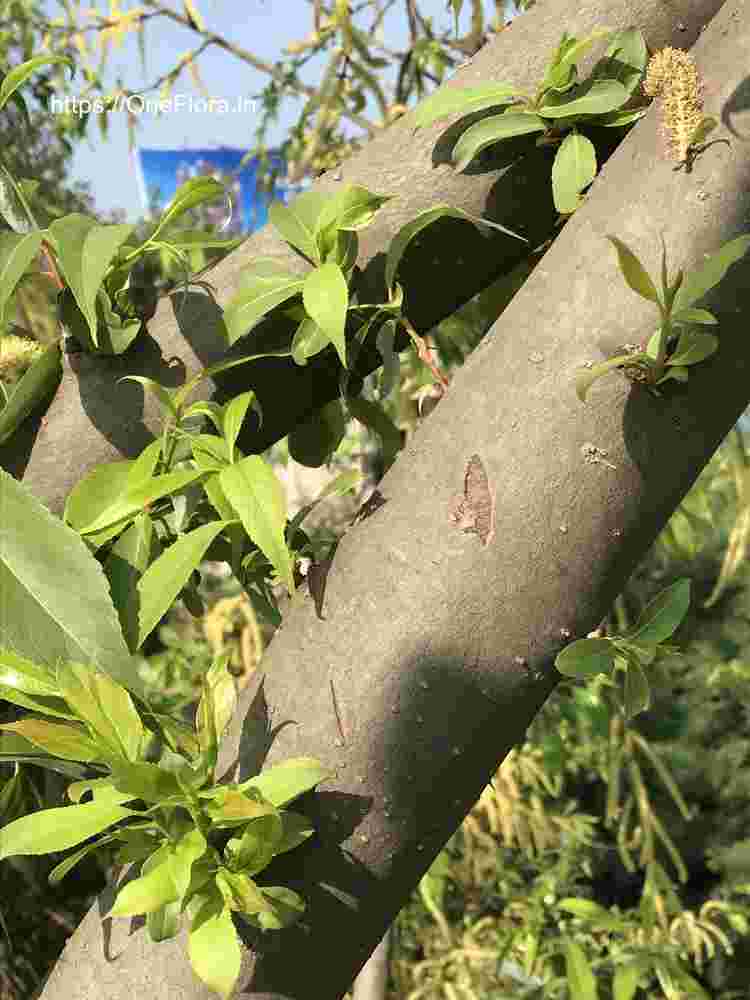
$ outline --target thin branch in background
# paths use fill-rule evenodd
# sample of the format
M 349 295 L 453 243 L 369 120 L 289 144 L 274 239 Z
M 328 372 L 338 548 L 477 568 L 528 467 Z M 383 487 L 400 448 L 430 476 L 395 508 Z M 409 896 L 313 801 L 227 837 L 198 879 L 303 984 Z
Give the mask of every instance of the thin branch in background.
M 416 9 L 416 0 L 405 0 L 405 6 L 412 46 L 416 44 L 418 37 L 417 12 Z
M 169 80 L 175 82 L 178 77 L 189 64 L 213 44 L 211 39 L 206 39 L 194 50 L 186 56 L 182 57 L 178 65 L 168 72 L 159 77 L 151 84 L 136 92 L 128 91 L 126 96 L 138 96 L 161 88 Z
M 193 31 L 247 63 L 260 72 L 271 76 L 283 86 L 309 97 L 316 96 L 317 89 L 289 79 L 280 66 L 271 64 L 257 57 L 246 49 L 231 42 L 222 36 L 198 28 L 184 15 L 154 0 L 143 0 L 148 7 L 181 25 Z M 376 134 L 376 126 L 365 117 L 350 111 L 343 111 L 344 115 L 371 135 Z

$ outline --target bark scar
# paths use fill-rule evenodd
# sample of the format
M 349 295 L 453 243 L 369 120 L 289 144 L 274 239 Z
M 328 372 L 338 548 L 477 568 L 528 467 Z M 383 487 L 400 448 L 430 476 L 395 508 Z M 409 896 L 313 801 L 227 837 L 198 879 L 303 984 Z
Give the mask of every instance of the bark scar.
M 467 464 L 465 472 L 463 494 L 455 497 L 449 502 L 449 521 L 462 532 L 477 534 L 483 546 L 487 546 L 495 539 L 495 505 L 486 470 L 479 455 L 474 453 Z

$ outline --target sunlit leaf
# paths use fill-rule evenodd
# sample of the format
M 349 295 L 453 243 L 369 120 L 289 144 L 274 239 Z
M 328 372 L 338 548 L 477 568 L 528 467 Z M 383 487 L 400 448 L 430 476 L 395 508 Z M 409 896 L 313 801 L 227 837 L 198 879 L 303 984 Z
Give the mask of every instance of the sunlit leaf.
M 428 125 L 437 120 L 458 113 L 467 115 L 493 107 L 509 103 L 519 92 L 515 86 L 492 82 L 482 86 L 467 88 L 448 87 L 444 86 L 420 102 L 414 110 L 414 124 L 418 128 Z
M 574 132 L 567 135 L 558 149 L 552 168 L 552 182 L 554 201 L 557 211 L 562 214 L 570 214 L 577 209 L 581 201 L 581 193 L 595 178 L 597 169 L 596 152 L 594 145 L 589 139 L 578 133 Z
M 517 136 L 546 131 L 547 127 L 543 119 L 537 113 L 521 111 L 511 111 L 504 114 L 494 116 L 480 120 L 464 131 L 454 146 L 452 156 L 455 167 L 458 172 L 463 171 L 468 165 L 482 150 L 503 140 Z
M 348 287 L 343 273 L 338 265 L 332 260 L 328 261 L 308 274 L 303 287 L 303 301 L 306 311 L 319 328 L 325 333 L 336 349 L 342 364 L 346 367 L 346 351 L 345 330 L 349 297 Z
M 286 498 L 283 487 L 270 466 L 261 456 L 251 455 L 239 462 L 225 468 L 219 474 L 220 485 L 229 502 L 237 512 L 248 535 L 271 563 L 292 595 L 294 592 L 293 565 L 284 536 L 287 514 Z
M 125 807 L 107 802 L 94 802 L 83 804 L 43 810 L 22 817 L 3 827 L 0 839 L 0 860 L 17 855 L 38 855 L 65 850 L 74 847 L 122 819 L 138 813 Z

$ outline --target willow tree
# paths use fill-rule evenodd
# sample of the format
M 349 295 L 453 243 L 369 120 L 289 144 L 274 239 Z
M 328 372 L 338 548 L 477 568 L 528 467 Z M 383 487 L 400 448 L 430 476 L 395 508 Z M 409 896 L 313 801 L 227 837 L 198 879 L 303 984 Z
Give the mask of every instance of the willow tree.
M 321 615 L 312 596 L 298 591 L 266 656 L 262 680 L 245 693 L 221 751 L 226 772 L 241 778 L 267 749 L 266 763 L 311 754 L 329 765 L 336 777 L 317 788 L 306 808 L 319 833 L 313 842 L 273 863 L 279 883 L 296 887 L 309 903 L 306 922 L 273 935 L 245 940 L 242 995 L 273 992 L 293 997 L 339 998 L 510 749 L 517 744 L 560 678 L 552 664 L 565 645 L 593 630 L 747 403 L 748 262 L 741 258 L 705 300 L 718 319 L 720 350 L 659 396 L 615 373 L 595 384 L 583 404 L 576 394 L 575 373 L 603 358 L 598 342 L 641 343 L 654 332 L 654 305 L 622 280 L 607 234 L 633 247 L 652 275 L 658 274 L 662 234 L 672 266 L 689 269 L 746 228 L 748 173 L 741 122 L 743 79 L 750 43 L 750 15 L 739 1 L 608 2 L 595 12 L 564 0 L 535 6 L 484 49 L 445 86 L 452 90 L 500 79 L 533 90 L 563 29 L 580 38 L 598 27 L 640 26 L 653 52 L 668 44 L 690 47 L 704 85 L 705 110 L 722 121 L 716 138 L 680 172 L 665 151 L 659 107 L 653 107 L 623 140 L 596 136 L 597 159 L 605 162 L 584 200 L 560 231 L 549 180 L 555 149 L 523 143 L 456 174 L 443 149 L 444 122 L 418 131 L 407 114 L 316 186 L 325 193 L 348 181 L 393 196 L 362 236 L 359 255 L 363 296 L 382 288 L 385 247 L 405 222 L 436 203 L 445 203 L 524 234 L 527 246 L 505 234 L 481 235 L 454 219 L 437 222 L 409 252 L 400 273 L 412 324 L 422 334 L 546 241 L 550 247 L 379 485 L 379 501 L 342 538 L 327 578 Z M 159 426 L 150 404 L 116 386 L 124 371 L 169 380 L 168 358 L 179 357 L 187 374 L 226 355 L 219 336 L 219 306 L 237 290 L 243 268 L 256 256 L 275 258 L 291 271 L 303 265 L 269 228 L 256 234 L 212 272 L 217 302 L 193 292 L 161 303 L 145 345 L 134 358 L 68 360 L 44 424 L 30 419 L 2 459 L 56 513 L 73 485 L 96 463 L 138 454 Z M 181 938 L 157 946 L 121 920 L 103 924 L 101 907 L 94 907 L 74 935 L 44 990 L 43 997 L 206 996 L 190 971 Z M 341 369 L 332 351 L 298 369 L 288 358 L 253 361 L 203 387 L 218 401 L 253 387 L 263 407 L 263 424 L 250 416 L 239 439 L 245 453 L 258 453 L 337 396 Z M 272 317 L 231 351 L 255 352 L 285 333 Z M 364 349 L 354 374 L 361 378 L 380 364 L 378 351 Z

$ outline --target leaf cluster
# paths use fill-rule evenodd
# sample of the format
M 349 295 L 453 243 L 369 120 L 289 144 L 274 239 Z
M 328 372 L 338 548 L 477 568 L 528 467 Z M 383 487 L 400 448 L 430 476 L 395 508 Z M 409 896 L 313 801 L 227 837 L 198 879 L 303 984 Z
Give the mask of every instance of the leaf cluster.
M 662 237 L 661 290 L 656 285 L 633 251 L 620 239 L 610 234 L 609 239 L 617 253 L 620 270 L 628 286 L 639 295 L 657 306 L 660 314 L 660 327 L 645 344 L 643 349 L 616 356 L 600 364 L 580 370 L 576 377 L 576 393 L 583 402 L 593 382 L 609 371 L 620 368 L 632 379 L 646 384 L 652 392 L 658 395 L 656 387 L 670 379 L 687 382 L 690 366 L 705 360 L 718 350 L 719 342 L 716 336 L 689 328 L 698 325 L 717 325 L 717 319 L 710 311 L 696 307 L 696 303 L 721 281 L 730 267 L 744 256 L 750 246 L 750 236 L 744 235 L 729 241 L 713 254 L 707 256 L 700 266 L 687 274 L 680 268 L 672 281 L 668 279 L 666 246 Z
M 642 81 L 648 59 L 646 43 L 640 30 L 630 28 L 615 32 L 599 29 L 583 39 L 564 33 L 535 95 L 525 94 L 512 84 L 493 82 L 472 88 L 442 89 L 423 101 L 414 112 L 415 127 L 421 128 L 449 115 L 459 114 L 460 134 L 452 149 L 454 167 L 461 172 L 484 150 L 509 138 L 539 133 L 535 145 L 559 145 L 552 167 L 552 184 L 555 207 L 561 215 L 570 215 L 581 205 L 581 194 L 595 178 L 597 170 L 596 151 L 593 142 L 579 131 L 587 127 L 622 127 L 632 124 L 644 115 L 648 106 L 635 94 Z M 579 81 L 577 62 L 594 43 L 609 38 L 608 47 L 587 78 Z M 499 113 L 473 120 L 476 114 L 501 107 Z M 467 121 L 461 130 L 461 118 Z
M 69 761 L 71 773 L 93 771 L 98 776 L 74 781 L 66 792 L 72 804 L 23 816 L 4 826 L 0 840 L 0 859 L 76 849 L 52 870 L 48 880 L 55 885 L 86 855 L 106 845 L 116 846 L 116 864 L 141 863 L 140 876 L 121 884 L 110 916 L 145 915 L 149 935 L 156 942 L 176 936 L 185 913 L 190 921 L 189 952 L 194 971 L 211 988 L 228 997 L 239 974 L 240 950 L 232 920 L 233 913 L 261 930 L 280 929 L 299 919 L 305 903 L 294 890 L 278 886 L 259 886 L 255 879 L 276 855 L 290 851 L 315 833 L 304 815 L 283 808 L 329 776 L 318 762 L 307 758 L 287 761 L 237 785 L 214 784 L 219 741 L 236 707 L 236 690 L 224 656 L 216 659 L 205 676 L 194 727 L 137 708 L 129 693 L 110 677 L 77 663 L 59 664 L 56 672 L 4 649 L 0 654 L 0 674 L 5 698 L 37 712 L 0 727 L 5 737 L 3 759 L 42 764 Z M 156 763 L 146 759 L 153 743 L 160 747 Z
M 616 684 L 614 677 L 616 670 L 625 673 L 622 695 L 624 714 L 628 719 L 648 709 L 650 702 L 650 689 L 644 668 L 652 664 L 661 651 L 675 651 L 664 642 L 671 637 L 687 613 L 690 601 L 690 579 L 682 579 L 663 591 L 647 605 L 635 626 L 622 635 L 602 637 L 588 637 L 569 644 L 556 656 L 555 665 L 559 672 L 570 677 L 583 678 L 606 674 L 614 688 Z
M 447 216 L 494 228 L 520 239 L 524 238 L 499 225 L 441 203 L 425 210 L 395 233 L 387 250 L 385 268 L 386 294 L 382 302 L 361 303 L 357 290 L 358 232 L 371 224 L 378 212 L 391 198 L 373 193 L 362 186 L 348 184 L 332 195 L 310 190 L 299 195 L 289 206 L 274 201 L 268 217 L 281 236 L 310 265 L 306 273 L 293 272 L 273 258 L 257 258 L 244 272 L 238 292 L 227 305 L 224 315 L 229 345 L 248 334 L 271 311 L 283 306 L 279 313 L 296 325 L 286 353 L 300 366 L 332 345 L 344 370 L 340 380 L 340 397 L 290 434 L 290 454 L 305 465 L 320 466 L 338 446 L 344 434 L 345 420 L 342 405 L 357 419 L 373 429 L 383 440 L 385 466 L 392 464 L 401 436 L 381 406 L 371 401 L 353 397 L 349 390 L 349 377 L 361 347 L 371 332 L 383 360 L 385 376 L 380 392 L 386 396 L 397 381 L 400 369 L 399 355 L 394 346 L 399 331 L 404 329 L 436 378 L 445 384 L 445 378 L 434 366 L 423 338 L 417 334 L 404 311 L 404 289 L 394 280 L 409 245 L 431 224 Z

